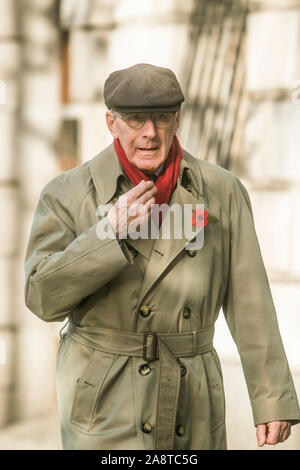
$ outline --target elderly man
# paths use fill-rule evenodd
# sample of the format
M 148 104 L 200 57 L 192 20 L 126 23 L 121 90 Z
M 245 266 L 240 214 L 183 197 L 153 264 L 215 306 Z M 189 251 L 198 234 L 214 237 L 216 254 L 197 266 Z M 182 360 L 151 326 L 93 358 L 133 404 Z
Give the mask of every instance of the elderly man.
M 225 408 L 222 372 L 217 353 L 213 346 L 214 325 L 221 307 L 239 352 L 248 389 L 259 446 L 284 442 L 290 434 L 291 425 L 300 421 L 298 402 L 281 339 L 271 294 L 255 231 L 250 200 L 246 189 L 236 176 L 221 167 L 194 157 L 182 148 L 176 136 L 184 96 L 174 73 L 168 69 L 148 64 L 138 64 L 126 69 L 113 72 L 105 82 L 104 93 L 107 125 L 114 139 L 113 143 L 91 160 L 52 179 L 43 190 L 35 213 L 26 255 L 26 304 L 33 313 L 46 322 L 69 320 L 68 328 L 63 335 L 57 356 L 57 390 L 63 449 L 226 449 Z M 182 217 L 176 220 L 166 236 L 161 234 L 168 212 L 154 212 L 153 207 L 177 207 Z M 156 235 L 138 237 L 139 229 L 157 226 Z M 196 231 L 179 230 L 190 219 Z

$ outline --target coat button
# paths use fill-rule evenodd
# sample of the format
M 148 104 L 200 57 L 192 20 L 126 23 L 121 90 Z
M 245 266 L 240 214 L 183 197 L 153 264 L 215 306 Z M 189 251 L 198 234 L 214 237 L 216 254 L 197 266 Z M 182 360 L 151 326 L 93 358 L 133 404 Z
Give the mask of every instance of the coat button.
M 187 371 L 186 367 L 182 365 L 181 364 L 180 369 L 181 377 L 185 376 L 185 375 Z
M 185 306 L 183 312 L 183 317 L 187 319 L 190 318 L 191 314 L 191 310 L 189 306 Z
M 142 431 L 145 433 L 150 433 L 152 429 L 152 427 L 150 423 L 146 422 L 142 424 L 141 427 Z
M 150 307 L 145 305 L 141 307 L 140 310 L 140 314 L 144 317 L 146 317 L 150 315 L 151 311 Z
M 176 429 L 176 434 L 179 436 L 183 436 L 185 431 L 183 426 L 182 425 L 178 425 Z
M 186 250 L 187 254 L 191 257 L 194 257 L 196 255 L 197 251 L 198 250 Z
M 139 371 L 141 375 L 145 376 L 149 374 L 151 370 L 149 364 L 147 363 L 142 364 L 139 368 Z

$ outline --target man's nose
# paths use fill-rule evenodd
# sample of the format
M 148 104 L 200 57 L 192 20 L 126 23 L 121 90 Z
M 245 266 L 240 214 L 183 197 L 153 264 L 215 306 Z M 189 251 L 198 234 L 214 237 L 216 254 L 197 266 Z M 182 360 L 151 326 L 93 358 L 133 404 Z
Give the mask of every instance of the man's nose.
M 152 119 L 150 118 L 148 118 L 145 123 L 142 129 L 143 134 L 144 135 L 142 136 L 154 138 L 157 132 L 157 131 L 156 127 Z

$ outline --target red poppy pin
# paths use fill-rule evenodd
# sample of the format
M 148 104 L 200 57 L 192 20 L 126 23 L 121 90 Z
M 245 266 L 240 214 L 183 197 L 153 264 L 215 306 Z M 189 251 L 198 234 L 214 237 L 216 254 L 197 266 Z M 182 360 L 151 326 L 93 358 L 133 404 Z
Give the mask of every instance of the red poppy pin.
M 200 228 L 204 227 L 208 224 L 214 224 L 220 221 L 216 217 L 209 215 L 209 213 L 204 209 L 197 209 L 199 210 L 194 210 L 193 213 L 192 224 L 197 227 Z

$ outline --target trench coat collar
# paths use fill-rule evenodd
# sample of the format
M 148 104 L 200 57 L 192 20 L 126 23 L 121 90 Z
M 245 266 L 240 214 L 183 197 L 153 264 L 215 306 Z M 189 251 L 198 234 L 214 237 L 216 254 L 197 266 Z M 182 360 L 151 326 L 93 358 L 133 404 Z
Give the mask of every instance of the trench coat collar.
M 170 238 L 171 240 L 162 238 L 162 224 L 156 239 L 137 239 L 127 238 L 126 242 L 148 259 L 148 265 L 145 274 L 142 288 L 140 292 L 139 304 L 151 287 L 167 268 L 176 256 L 186 248 L 187 244 L 195 239 L 197 235 L 203 228 L 195 229 L 193 236 L 186 237 L 182 229 L 182 237 L 177 239 Z M 183 157 L 180 164 L 179 173 L 176 187 L 172 195 L 169 205 L 177 204 L 181 206 L 183 212 L 184 204 L 190 204 L 191 212 L 201 205 L 209 212 L 208 201 L 204 183 L 200 166 L 195 164 L 195 159 L 188 152 L 183 149 Z M 118 188 L 118 179 L 125 176 L 125 174 L 114 149 L 113 143 L 89 162 L 89 165 L 93 181 L 100 198 L 102 204 L 105 204 L 113 200 Z
M 124 171 L 116 154 L 113 144 L 112 143 L 88 162 L 94 185 L 102 203 L 105 204 L 112 200 L 117 190 L 119 177 L 124 176 Z M 181 178 L 186 169 L 188 169 L 188 182 L 193 191 L 197 185 L 197 193 L 201 196 L 203 192 L 203 186 L 202 175 L 198 180 L 196 185 L 193 177 L 190 172 L 191 168 L 188 159 L 188 153 L 183 148 L 183 157 L 180 164 L 179 174 Z
M 88 162 L 93 182 L 102 204 L 107 204 L 113 197 L 116 192 L 119 178 L 123 173 L 121 164 L 115 152 L 113 144 L 110 145 Z

